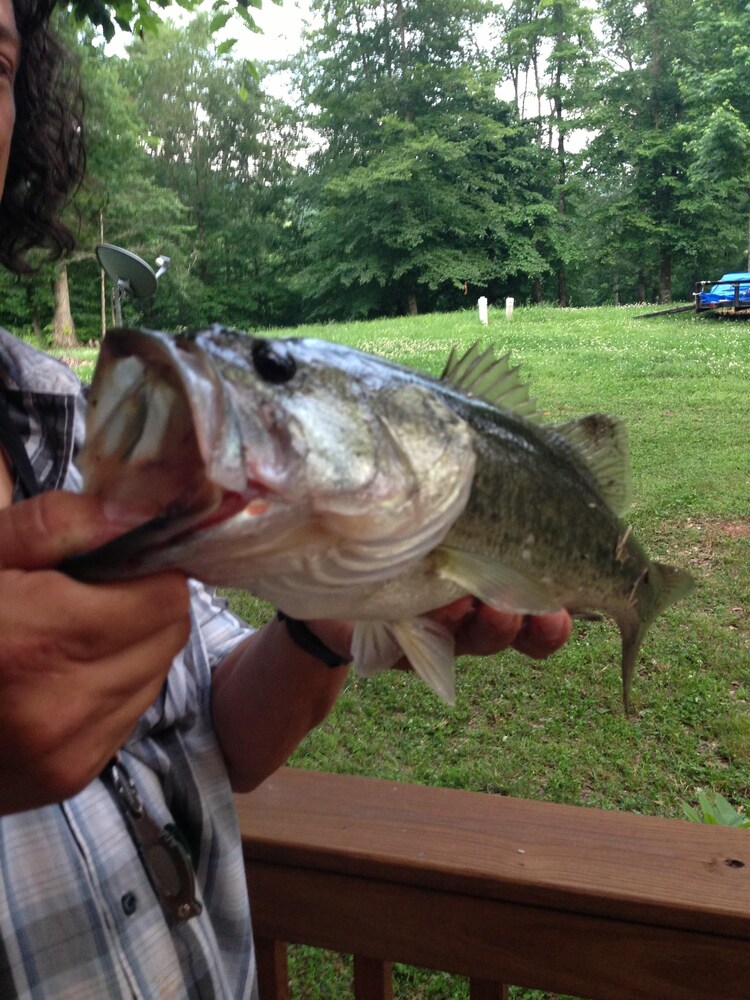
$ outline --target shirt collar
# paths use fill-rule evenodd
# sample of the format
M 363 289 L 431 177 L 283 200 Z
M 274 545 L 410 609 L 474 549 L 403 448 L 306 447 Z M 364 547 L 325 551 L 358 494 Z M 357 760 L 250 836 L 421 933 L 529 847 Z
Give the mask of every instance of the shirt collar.
M 49 395 L 76 396 L 80 390 L 79 378 L 64 364 L 19 339 L 0 327 L 0 384 L 7 389 Z

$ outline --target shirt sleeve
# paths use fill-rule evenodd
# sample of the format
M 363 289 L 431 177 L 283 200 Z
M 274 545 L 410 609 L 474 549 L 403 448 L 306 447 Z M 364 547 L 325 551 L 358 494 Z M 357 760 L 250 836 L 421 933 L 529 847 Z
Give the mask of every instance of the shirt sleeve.
M 230 611 L 227 600 L 216 593 L 215 588 L 210 588 L 191 579 L 190 584 L 193 613 L 204 644 L 210 668 L 214 669 L 228 653 L 255 631 Z

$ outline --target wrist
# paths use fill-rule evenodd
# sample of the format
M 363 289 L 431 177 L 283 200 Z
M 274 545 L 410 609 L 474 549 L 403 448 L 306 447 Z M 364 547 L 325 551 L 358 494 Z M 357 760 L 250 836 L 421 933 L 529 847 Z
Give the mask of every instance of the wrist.
M 295 619 L 281 611 L 277 611 L 276 618 L 285 628 L 290 639 L 298 648 L 321 662 L 324 666 L 333 669 L 346 665 L 351 662 L 351 649 L 352 628 L 350 624 L 319 619 L 306 621 Z

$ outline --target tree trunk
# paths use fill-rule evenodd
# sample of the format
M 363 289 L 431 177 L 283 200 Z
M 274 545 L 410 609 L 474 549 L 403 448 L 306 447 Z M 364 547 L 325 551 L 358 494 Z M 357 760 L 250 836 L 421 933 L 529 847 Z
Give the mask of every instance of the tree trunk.
M 54 291 L 55 308 L 54 313 L 52 341 L 52 345 L 57 348 L 71 348 L 77 346 L 76 332 L 71 312 L 66 262 L 62 261 L 57 267 L 55 276 Z
M 107 329 L 107 308 L 106 285 L 104 268 L 100 268 L 100 297 L 101 319 L 101 339 L 103 340 L 106 335 Z M 103 213 L 101 210 L 99 219 L 100 223 L 100 243 L 104 244 L 104 226 Z
M 672 270 L 672 263 L 671 252 L 664 250 L 662 254 L 660 270 L 660 283 L 659 298 L 661 303 L 668 304 L 672 302 L 671 282 Z
M 34 336 L 37 341 L 41 341 L 43 334 L 41 323 L 38 310 L 33 300 L 33 287 L 31 283 L 26 282 L 24 285 L 26 300 L 27 313 L 31 316 L 31 320 Z
M 567 168 L 565 142 L 563 127 L 562 85 L 562 64 L 558 61 L 555 72 L 554 84 L 553 113 L 557 134 L 558 198 L 558 214 L 560 227 L 564 228 L 566 224 L 567 207 L 566 200 Z M 568 305 L 568 291 L 566 269 L 564 260 L 560 260 L 558 265 L 557 278 L 557 305 L 565 309 Z M 558 31 L 557 42 L 558 46 L 562 45 L 564 40 L 562 34 Z M 552 135 L 552 117 L 550 123 L 550 146 Z
M 396 19 L 399 35 L 399 62 L 402 78 L 402 84 L 406 84 L 408 75 L 409 65 L 409 55 L 407 45 L 405 23 L 404 10 L 402 0 L 397 0 L 396 7 Z M 413 123 L 415 116 L 412 105 L 410 96 L 404 111 L 405 120 L 409 123 Z M 407 87 L 406 94 L 410 93 Z
M 410 292 L 407 297 L 408 309 L 408 316 L 414 316 L 418 315 L 417 297 L 414 292 Z

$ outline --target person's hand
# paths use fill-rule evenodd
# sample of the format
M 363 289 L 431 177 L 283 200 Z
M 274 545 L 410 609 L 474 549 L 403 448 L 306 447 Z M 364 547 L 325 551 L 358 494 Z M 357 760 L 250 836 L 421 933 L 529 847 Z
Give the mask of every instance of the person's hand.
M 96 547 L 121 533 L 124 527 L 105 515 L 100 503 L 92 498 L 65 493 L 49 493 L 0 510 L 0 815 L 63 800 L 79 791 L 98 774 L 115 751 L 125 743 L 138 717 L 156 699 L 174 657 L 188 640 L 189 628 L 187 584 L 181 574 L 165 573 L 129 582 L 94 586 L 76 582 L 53 569 L 64 557 Z
M 569 613 L 564 610 L 546 616 L 525 616 L 498 611 L 468 595 L 432 612 L 428 616 L 442 625 L 455 636 L 456 654 L 490 655 L 511 647 L 535 659 L 543 659 L 551 655 L 567 642 L 573 626 Z M 314 633 L 331 649 L 345 656 L 351 645 L 352 629 L 351 623 L 328 621 L 320 619 L 308 623 Z M 395 665 L 396 669 L 411 669 L 407 659 L 403 658 Z
M 544 659 L 554 653 L 567 642 L 573 626 L 569 613 L 564 610 L 546 616 L 525 616 L 498 611 L 472 597 L 464 597 L 434 612 L 430 616 L 454 634 L 457 654 L 489 655 L 511 647 L 535 659 Z

